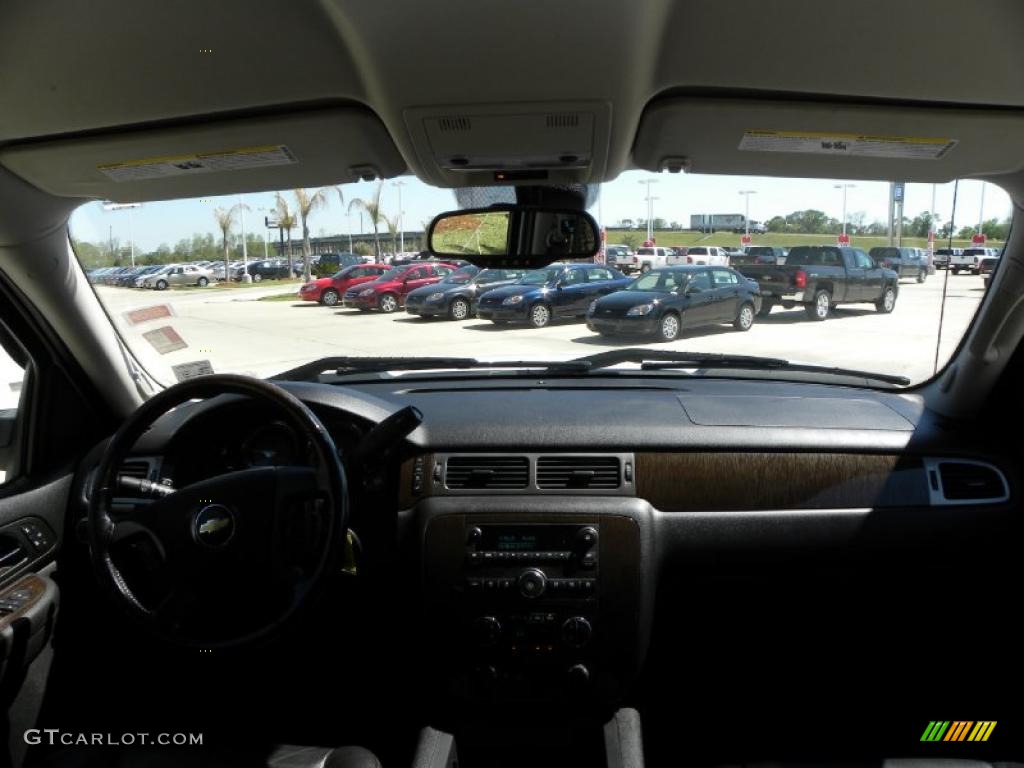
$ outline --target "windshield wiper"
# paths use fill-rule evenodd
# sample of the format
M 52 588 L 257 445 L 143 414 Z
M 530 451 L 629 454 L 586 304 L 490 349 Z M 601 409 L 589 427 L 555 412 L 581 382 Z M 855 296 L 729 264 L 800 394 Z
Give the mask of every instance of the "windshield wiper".
M 357 373 L 381 373 L 389 371 L 438 370 L 505 369 L 537 369 L 542 373 L 559 372 L 585 372 L 591 369 L 591 364 L 584 360 L 556 361 L 486 361 L 465 357 L 353 357 L 344 356 L 322 358 L 274 376 L 275 380 L 302 381 L 314 380 L 324 372 L 340 376 Z
M 595 354 L 580 358 L 571 362 L 588 363 L 590 372 L 628 362 L 639 363 L 642 370 L 667 370 L 686 367 L 713 368 L 725 369 L 780 370 L 799 372 L 821 373 L 858 378 L 900 385 L 910 385 L 910 379 L 900 376 L 843 368 L 793 362 L 780 358 L 712 353 L 624 348 Z

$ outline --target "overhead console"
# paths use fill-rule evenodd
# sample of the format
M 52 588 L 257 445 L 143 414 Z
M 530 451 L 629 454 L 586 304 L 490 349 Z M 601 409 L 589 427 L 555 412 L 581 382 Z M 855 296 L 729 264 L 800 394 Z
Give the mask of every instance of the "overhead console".
M 419 162 L 418 174 L 425 182 L 443 187 L 506 185 L 517 183 L 585 183 L 603 177 L 607 164 L 611 123 L 611 103 L 599 102 L 573 102 L 472 105 L 405 109 L 404 116 Z

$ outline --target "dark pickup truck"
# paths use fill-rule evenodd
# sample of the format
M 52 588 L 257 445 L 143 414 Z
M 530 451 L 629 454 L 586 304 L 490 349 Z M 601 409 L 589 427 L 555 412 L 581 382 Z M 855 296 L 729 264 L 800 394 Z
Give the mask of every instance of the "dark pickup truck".
M 863 250 L 847 247 L 823 246 L 796 246 L 789 251 L 784 265 L 754 265 L 737 267 L 737 271 L 758 283 L 763 299 L 759 315 L 766 316 L 776 304 L 788 309 L 802 304 L 809 319 L 822 320 L 827 318 L 832 308 L 841 303 L 873 303 L 879 312 L 888 313 L 893 310 L 898 294 L 898 275 L 895 271 L 877 266 Z
M 916 278 L 918 283 L 923 283 L 928 275 L 928 265 L 926 252 L 922 249 L 907 247 L 875 247 L 870 249 L 869 256 L 878 266 L 891 269 L 899 274 L 900 278 L 911 277 Z

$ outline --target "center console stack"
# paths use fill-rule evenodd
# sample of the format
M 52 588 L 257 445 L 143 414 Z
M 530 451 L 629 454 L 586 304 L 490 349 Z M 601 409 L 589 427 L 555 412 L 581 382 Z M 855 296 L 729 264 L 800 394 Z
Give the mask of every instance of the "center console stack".
M 432 657 L 447 693 L 459 701 L 502 703 L 573 698 L 589 704 L 611 704 L 621 695 L 627 682 L 638 672 L 646 645 L 651 594 L 645 570 L 649 507 L 635 498 L 426 498 L 416 506 L 422 533 L 422 571 L 427 639 L 432 642 Z

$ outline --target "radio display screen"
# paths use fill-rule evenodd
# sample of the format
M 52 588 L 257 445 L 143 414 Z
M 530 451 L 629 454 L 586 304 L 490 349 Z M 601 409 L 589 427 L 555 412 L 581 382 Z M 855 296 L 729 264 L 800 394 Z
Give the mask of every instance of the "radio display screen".
M 537 551 L 539 548 L 537 535 L 526 532 L 521 533 L 503 532 L 496 535 L 495 550 L 500 551 Z
M 496 551 L 567 551 L 573 548 L 574 537 L 581 525 L 540 524 L 542 525 L 482 525 L 483 538 L 477 545 L 477 549 Z

